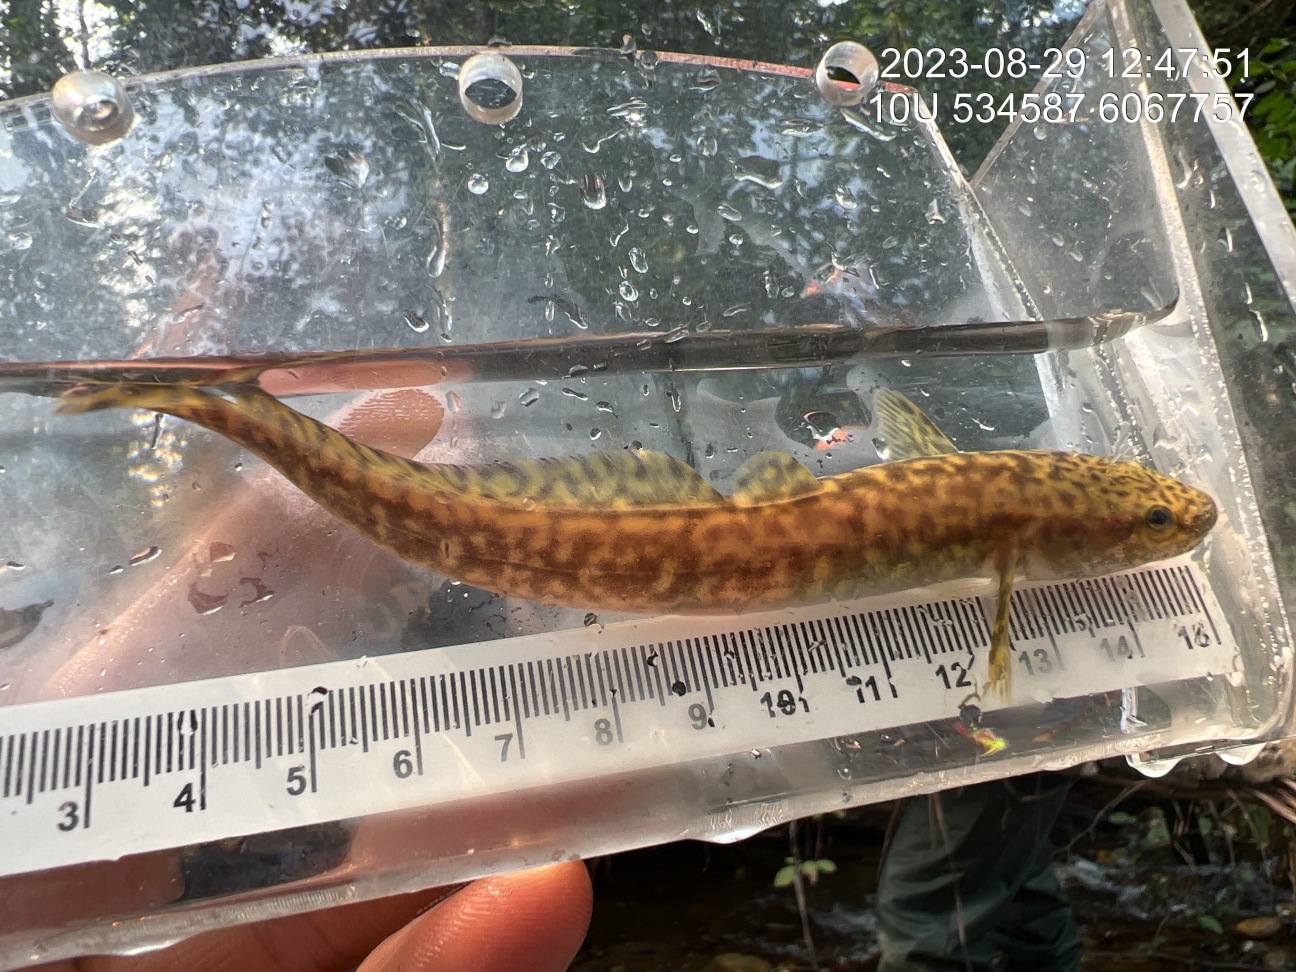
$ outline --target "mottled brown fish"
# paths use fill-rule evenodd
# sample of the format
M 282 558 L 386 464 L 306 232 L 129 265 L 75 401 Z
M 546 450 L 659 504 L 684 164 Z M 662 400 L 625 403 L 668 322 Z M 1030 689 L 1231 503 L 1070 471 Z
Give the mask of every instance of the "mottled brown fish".
M 1205 493 L 1131 462 L 1051 450 L 962 453 L 907 399 L 887 389 L 877 394 L 878 432 L 892 461 L 820 479 L 787 454 L 763 452 L 739 468 L 731 496 L 718 493 L 690 466 L 665 454 L 640 450 L 478 465 L 422 464 L 364 446 L 250 386 L 223 388 L 220 393 L 182 385 L 114 384 L 80 388 L 63 396 L 58 410 L 72 414 L 117 407 L 147 408 L 192 421 L 224 435 L 267 461 L 333 515 L 403 558 L 465 583 L 545 603 L 644 613 L 731 613 L 867 595 L 971 577 L 997 577 L 998 600 L 989 665 L 991 687 L 1006 693 L 1009 679 L 1008 602 L 1014 578 L 1047 579 L 1102 574 L 1180 554 L 1195 547 L 1217 519 L 1215 504 Z

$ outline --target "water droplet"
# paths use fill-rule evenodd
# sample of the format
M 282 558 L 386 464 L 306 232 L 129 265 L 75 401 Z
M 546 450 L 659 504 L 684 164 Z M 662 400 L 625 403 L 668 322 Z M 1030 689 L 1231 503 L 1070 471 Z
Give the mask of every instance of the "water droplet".
M 422 333 L 427 331 L 430 326 L 429 322 L 413 310 L 405 310 L 402 315 L 409 327 L 416 333 Z
M 370 172 L 370 166 L 364 155 L 355 151 L 343 151 L 333 155 L 325 156 L 324 163 L 329 172 L 345 184 L 355 188 L 361 188 L 367 182 Z
M 427 225 L 428 244 L 429 248 L 425 263 L 429 276 L 435 278 L 440 276 L 444 269 L 446 257 L 446 249 L 443 245 L 443 236 L 441 223 L 433 219 Z
M 643 250 L 638 247 L 633 247 L 629 252 L 629 259 L 632 267 L 639 273 L 646 273 L 648 269 L 646 257 Z
M 446 401 L 446 407 L 449 412 L 453 414 L 459 412 L 462 406 L 461 398 L 457 392 L 453 391 L 448 391 L 445 397 Z
M 9 571 L 18 572 L 26 569 L 26 565 L 19 562 L 10 560 L 0 565 L 0 574 Z
M 128 566 L 138 566 L 149 562 L 157 558 L 161 552 L 161 548 L 155 545 L 147 548 L 137 553 L 128 560 Z
M 429 290 L 426 314 L 429 325 L 436 328 L 442 340 L 449 342 L 452 336 L 453 322 L 452 314 L 449 304 L 444 296 L 437 287 L 433 286 Z
M 490 417 L 495 420 L 503 419 L 507 411 L 507 403 L 501 400 L 492 401 L 492 407 L 490 413 Z
M 519 396 L 519 402 L 524 407 L 529 407 L 539 401 L 539 392 L 534 387 L 527 387 Z
M 209 558 L 211 563 L 219 563 L 233 561 L 235 554 L 235 548 L 230 544 L 223 542 L 213 542 L 209 544 Z
M 634 170 L 630 170 L 619 174 L 617 180 L 618 186 L 623 193 L 627 193 L 632 190 L 634 183 L 634 175 L 636 174 Z
M 589 396 L 587 394 L 571 388 L 564 387 L 560 390 L 562 394 L 581 401 L 587 401 Z
M 543 153 L 540 159 L 542 166 L 549 170 L 553 170 L 560 162 L 561 156 L 558 152 L 550 150 Z
M 588 627 L 599 624 L 599 619 L 596 613 L 590 612 L 585 614 L 583 621 L 584 626 Z
M 883 240 L 882 245 L 881 243 L 883 249 L 889 249 L 898 245 L 899 241 L 898 237 L 894 236 L 889 236 Z
M 708 68 L 699 72 L 691 86 L 691 90 L 702 92 L 708 92 L 715 89 L 720 84 L 720 77 L 714 69 Z
M 595 427 L 590 429 L 589 436 L 591 441 L 597 441 L 602 435 L 604 431 L 599 428 Z
M 713 458 L 717 452 L 713 443 L 708 443 L 705 448 L 704 453 L 704 458 L 709 459 Z
M 524 510 L 529 511 L 534 511 L 537 505 L 535 500 L 530 497 L 524 497 L 521 504 Z
M 484 195 L 489 189 L 489 180 L 483 173 L 473 173 L 467 180 L 466 185 L 469 191 L 475 195 Z
M 607 204 L 606 190 L 602 176 L 594 172 L 587 172 L 580 179 L 579 191 L 582 202 L 588 208 L 592 210 L 602 210 Z
M 648 103 L 641 99 L 633 99 L 633 100 L 613 106 L 607 109 L 608 114 L 625 122 L 633 128 L 643 128 L 646 124 L 646 114 L 648 110 Z M 606 137 L 602 140 L 621 134 L 618 132 Z
M 740 222 L 743 218 L 742 213 L 733 207 L 726 204 L 720 204 L 717 208 L 717 213 L 724 219 L 733 222 Z
M 29 249 L 33 244 L 33 238 L 31 234 L 24 232 L 9 232 L 6 238 L 11 249 L 18 251 L 24 251 Z
M 599 411 L 609 413 L 615 415 L 614 407 L 609 401 L 598 401 L 595 406 Z
M 689 334 L 689 330 L 687 326 L 679 326 L 666 333 L 663 337 L 663 343 L 670 344 L 676 343 L 686 338 Z
M 506 158 L 505 163 L 505 167 L 509 172 L 516 173 L 524 172 L 528 168 L 529 162 L 529 152 L 526 142 L 515 147 Z
M 200 590 L 196 582 L 190 585 L 188 593 L 188 599 L 191 605 L 200 616 L 210 615 L 221 609 L 228 600 L 228 593 L 217 595 L 208 594 Z
M 838 204 L 844 209 L 848 211 L 854 210 L 858 207 L 858 203 L 852 191 L 846 187 L 839 186 L 834 191 L 834 197 Z
M 929 224 L 945 223 L 946 219 L 944 215 L 941 211 L 938 199 L 933 199 L 928 208 L 926 214 L 926 218 Z
M 1253 307 L 1249 307 L 1248 312 L 1253 319 L 1258 340 L 1263 343 L 1269 342 L 1269 333 L 1266 320 L 1259 310 Z
M 629 280 L 623 279 L 620 284 L 618 289 L 621 297 L 628 302 L 633 302 L 638 299 L 639 293 L 637 289 Z
M 718 140 L 713 136 L 708 134 L 699 136 L 696 143 L 698 151 L 703 157 L 713 157 L 717 154 L 718 148 Z

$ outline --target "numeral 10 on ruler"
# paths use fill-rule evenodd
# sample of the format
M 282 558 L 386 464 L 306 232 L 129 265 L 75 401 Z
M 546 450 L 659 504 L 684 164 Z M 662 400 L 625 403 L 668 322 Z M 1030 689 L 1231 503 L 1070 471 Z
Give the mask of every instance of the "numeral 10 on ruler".
M 0 708 L 0 830 L 8 844 L 0 874 L 10 874 L 447 801 L 953 717 L 984 676 L 991 598 L 907 595 L 721 619 L 664 618 L 120 692 Z M 1021 586 L 1011 609 L 1015 704 L 1230 672 L 1236 650 L 1212 593 L 1194 564 L 1184 559 L 1102 579 Z

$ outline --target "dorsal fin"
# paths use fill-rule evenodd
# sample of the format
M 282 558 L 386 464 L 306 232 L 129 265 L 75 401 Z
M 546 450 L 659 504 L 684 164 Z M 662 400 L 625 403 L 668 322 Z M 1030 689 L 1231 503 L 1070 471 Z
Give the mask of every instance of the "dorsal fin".
M 882 388 L 875 393 L 874 402 L 876 438 L 882 441 L 878 454 L 885 460 L 890 461 L 936 455 L 957 453 L 958 449 L 921 409 L 901 393 L 888 388 Z
M 732 501 L 737 505 L 746 506 L 792 498 L 821 490 L 823 485 L 805 466 L 788 454 L 776 451 L 766 451 L 757 454 L 746 461 L 735 474 Z
M 678 503 L 701 504 L 721 502 L 723 498 L 689 465 L 665 453 L 648 450 L 629 450 L 619 453 L 598 452 L 570 458 L 546 458 L 442 468 L 459 483 L 459 490 L 502 502 L 528 504 L 546 508 L 592 507 L 613 509 Z

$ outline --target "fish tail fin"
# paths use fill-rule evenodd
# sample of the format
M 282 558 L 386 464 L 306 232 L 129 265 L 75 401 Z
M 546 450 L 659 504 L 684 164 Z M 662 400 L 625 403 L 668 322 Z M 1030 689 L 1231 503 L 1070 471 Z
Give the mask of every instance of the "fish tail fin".
M 400 457 L 357 443 L 315 419 L 291 409 L 255 385 L 220 386 L 219 392 L 181 383 L 115 383 L 85 384 L 66 392 L 60 399 L 56 411 L 65 414 L 79 414 L 117 408 L 149 409 L 190 421 L 220 434 L 257 455 L 311 495 L 311 483 L 358 467 L 409 475 L 415 465 Z M 432 467 L 422 467 L 424 476 L 433 476 Z
M 82 384 L 63 392 L 56 407 L 56 413 L 74 415 L 118 408 L 148 409 L 182 415 L 185 407 L 219 397 L 188 385 L 152 383 L 122 383 L 114 382 L 105 384 Z

